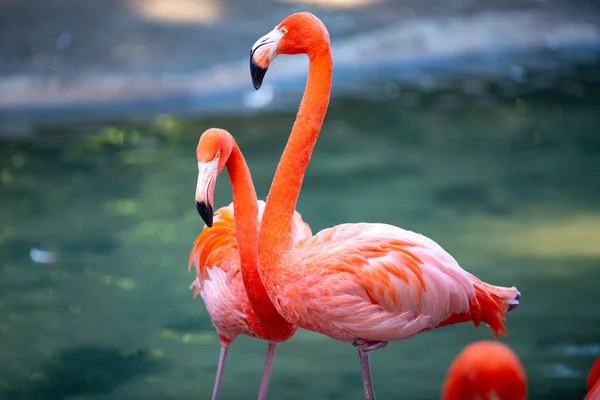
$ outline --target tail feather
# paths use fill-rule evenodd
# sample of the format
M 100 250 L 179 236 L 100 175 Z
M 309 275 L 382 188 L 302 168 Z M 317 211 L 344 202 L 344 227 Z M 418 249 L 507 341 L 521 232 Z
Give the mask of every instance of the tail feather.
M 474 283 L 474 287 L 476 292 L 476 296 L 470 307 L 473 322 L 477 327 L 481 321 L 485 323 L 494 331 L 495 338 L 498 339 L 499 332 L 506 337 L 507 333 L 504 323 L 506 319 L 505 314 L 518 306 L 520 301 L 520 292 L 514 287 L 509 288 L 490 285 L 479 281 Z
M 473 286 L 475 290 L 475 297 L 470 300 L 469 312 L 454 314 L 437 326 L 439 327 L 463 322 L 472 321 L 476 328 L 481 322 L 486 323 L 493 331 L 497 340 L 500 333 L 506 336 L 507 332 L 504 323 L 506 319 L 505 313 L 513 310 L 519 305 L 520 299 L 520 292 L 514 287 L 509 288 L 491 285 L 474 278 Z

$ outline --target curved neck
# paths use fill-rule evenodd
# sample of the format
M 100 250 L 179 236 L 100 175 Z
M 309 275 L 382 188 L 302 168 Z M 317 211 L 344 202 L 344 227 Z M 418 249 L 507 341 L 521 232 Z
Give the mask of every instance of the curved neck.
M 259 251 L 260 265 L 275 265 L 279 257 L 291 249 L 293 245 L 292 234 L 292 220 L 305 173 L 308 164 L 325 116 L 329 104 L 332 76 L 332 64 L 331 49 L 327 41 L 309 56 L 309 69 L 306 87 L 292 131 L 281 158 L 268 195 L 261 225 L 259 239 Z
M 235 229 L 242 269 L 242 274 L 252 271 L 257 269 L 258 261 L 258 252 L 257 252 L 259 228 L 258 223 L 258 210 L 257 197 L 248 166 L 235 140 L 230 155 L 226 163 L 227 170 L 231 180 L 234 206 L 234 217 Z
M 258 272 L 258 253 L 259 233 L 257 196 L 248 166 L 237 144 L 234 142 L 233 148 L 226 165 L 232 185 L 234 208 L 235 229 L 240 258 L 242 277 L 245 289 L 251 304 L 252 310 L 248 310 L 248 322 L 254 331 L 261 334 L 265 339 L 275 341 L 286 340 L 296 329 L 281 317 L 270 300 Z

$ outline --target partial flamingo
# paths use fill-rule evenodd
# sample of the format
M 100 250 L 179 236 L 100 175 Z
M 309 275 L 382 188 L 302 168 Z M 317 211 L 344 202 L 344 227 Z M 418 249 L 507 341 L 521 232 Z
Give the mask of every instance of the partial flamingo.
M 600 356 L 598 356 L 589 374 L 587 384 L 587 388 L 588 392 L 584 400 L 600 400 Z
M 475 400 L 479 399 L 488 400 L 525 400 L 527 395 L 527 379 L 525 371 L 518 357 L 509 346 L 498 342 L 484 340 L 468 344 L 455 359 L 449 369 L 442 391 L 442 400 Z
M 219 129 L 209 129 L 202 134 L 197 147 L 197 155 L 199 171 L 195 198 L 198 211 L 207 224 L 195 241 L 190 255 L 189 266 L 195 265 L 197 277 L 192 285 L 195 295 L 201 295 L 221 341 L 221 350 L 212 400 L 218 399 L 228 347 L 237 336 L 242 334 L 269 341 L 268 348 L 258 399 L 266 399 L 272 364 L 277 343 L 289 339 L 298 328 L 282 319 L 270 302 L 257 273 L 259 224 L 265 205 L 264 201 L 258 202 L 248 166 L 234 139 L 227 131 Z M 226 165 L 232 183 L 233 201 L 229 206 L 220 208 L 213 216 L 213 203 L 216 175 L 221 172 Z M 293 242 L 298 242 L 311 236 L 311 229 L 302 219 L 299 213 L 294 212 L 292 227 Z M 262 319 L 258 318 L 250 303 L 249 296 L 261 307 Z
M 311 13 L 301 12 L 290 15 L 253 45 L 250 56 L 250 68 L 254 88 L 259 89 L 270 63 L 280 54 L 308 54 L 309 69 L 306 87 L 292 131 L 276 172 L 267 200 L 259 234 L 259 275 L 273 304 L 288 322 L 343 342 L 352 343 L 358 348 L 367 400 L 374 398 L 368 355 L 372 351 L 386 346 L 388 341 L 402 340 L 441 326 L 469 321 L 478 326 L 482 321 L 491 327 L 496 337 L 499 333 L 506 334 L 504 314 L 519 305 L 520 294 L 515 287 L 507 288 L 488 284 L 462 269 L 452 256 L 432 240 L 422 235 L 383 223 L 345 224 L 326 229 L 296 245 L 293 240 L 293 216 L 306 168 L 313 150 L 329 104 L 332 73 L 332 59 L 329 35 L 323 23 Z

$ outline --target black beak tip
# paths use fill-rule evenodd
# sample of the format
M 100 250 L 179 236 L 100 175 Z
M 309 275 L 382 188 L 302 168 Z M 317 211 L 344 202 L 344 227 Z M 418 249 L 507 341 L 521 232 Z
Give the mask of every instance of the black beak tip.
M 213 209 L 211 205 L 205 202 L 196 202 L 196 207 L 199 214 L 208 227 L 212 227 L 213 223 Z
M 268 68 L 263 68 L 254 63 L 253 58 L 253 53 L 251 53 L 250 62 L 250 69 L 252 80 L 253 85 L 256 90 L 257 90 L 261 87 L 263 80 Z

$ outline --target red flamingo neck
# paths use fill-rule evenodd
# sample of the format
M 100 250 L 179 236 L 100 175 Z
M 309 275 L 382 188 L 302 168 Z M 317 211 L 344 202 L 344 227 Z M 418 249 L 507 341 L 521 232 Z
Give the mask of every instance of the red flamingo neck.
M 259 237 L 259 255 L 260 265 L 265 267 L 276 266 L 281 256 L 292 248 L 293 244 L 292 233 L 292 220 L 305 173 L 309 161 L 324 120 L 329 103 L 332 78 L 332 62 L 331 49 L 328 38 L 323 34 L 321 43 L 309 53 L 309 66 L 308 77 L 304 94 L 287 144 L 283 152 L 268 195 L 261 225 Z
M 240 258 L 242 278 L 252 308 L 246 311 L 248 315 L 248 322 L 251 329 L 264 338 L 271 341 L 282 341 L 291 337 L 297 328 L 286 321 L 281 317 L 270 300 L 258 272 L 258 249 L 259 233 L 257 197 L 248 166 L 238 146 L 234 141 L 232 151 L 226 164 L 232 185 L 235 228 Z
M 258 210 L 257 197 L 248 166 L 240 149 L 234 140 L 231 153 L 226 163 L 227 170 L 232 184 L 232 190 L 233 196 L 235 229 L 243 275 L 256 268 L 258 260 L 258 254 L 257 250 L 259 226 L 258 225 Z

